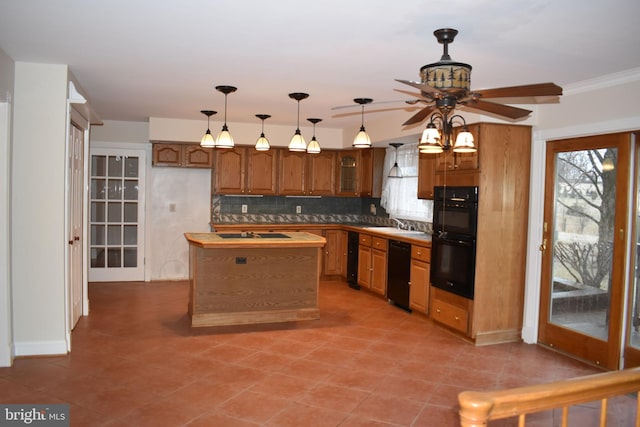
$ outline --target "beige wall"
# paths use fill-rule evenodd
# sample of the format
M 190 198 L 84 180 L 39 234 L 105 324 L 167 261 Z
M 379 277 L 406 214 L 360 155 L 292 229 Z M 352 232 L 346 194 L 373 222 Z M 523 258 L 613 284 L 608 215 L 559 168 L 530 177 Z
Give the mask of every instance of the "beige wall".
M 14 83 L 14 61 L 0 48 L 0 367 L 11 365 L 13 357 L 12 343 L 13 339 L 12 328 L 11 292 L 10 284 L 11 270 L 9 254 L 10 254 L 10 188 L 11 124 L 10 120 Z
M 64 233 L 65 225 L 65 163 L 67 104 L 67 66 L 15 62 L 15 82 L 13 130 L 11 220 L 12 240 L 11 244 L 13 328 L 16 355 L 66 353 L 65 295 L 65 261 L 66 241 Z

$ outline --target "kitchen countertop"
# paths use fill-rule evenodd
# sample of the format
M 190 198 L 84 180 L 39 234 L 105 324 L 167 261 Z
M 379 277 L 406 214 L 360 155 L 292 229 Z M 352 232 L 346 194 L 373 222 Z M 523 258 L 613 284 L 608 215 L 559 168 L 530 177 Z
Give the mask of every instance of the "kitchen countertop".
M 264 232 L 222 232 L 198 233 L 185 233 L 185 237 L 190 244 L 203 248 L 268 248 L 279 247 L 322 247 L 326 242 L 326 238 L 311 233 L 303 232 L 284 232 L 280 233 Z
M 348 231 L 354 231 L 360 233 L 364 233 L 384 238 L 402 241 L 413 244 L 430 246 L 432 238 L 430 233 L 419 231 L 411 231 L 399 229 L 393 227 L 358 224 L 342 224 L 320 223 L 274 223 L 270 224 L 260 223 L 228 223 L 222 224 L 212 223 L 211 226 L 219 232 L 227 232 L 241 230 L 251 231 L 254 230 L 267 230 L 271 231 L 288 230 L 297 230 L 302 231 L 316 229 L 314 230 L 329 228 L 334 229 L 338 228 Z

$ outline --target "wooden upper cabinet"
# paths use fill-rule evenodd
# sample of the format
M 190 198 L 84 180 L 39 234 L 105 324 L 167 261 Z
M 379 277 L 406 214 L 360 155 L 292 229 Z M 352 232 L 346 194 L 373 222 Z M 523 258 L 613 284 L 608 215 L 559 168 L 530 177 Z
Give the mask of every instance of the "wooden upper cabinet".
M 210 148 L 204 148 L 199 145 L 192 144 L 188 144 L 183 147 L 184 153 L 184 166 L 188 167 L 201 168 L 211 168 L 213 163 L 213 150 Z
M 281 149 L 279 159 L 279 172 L 278 193 L 282 195 L 305 195 L 306 188 L 305 183 L 305 175 L 307 158 L 309 154 L 298 152 L 292 152 L 286 149 Z
M 198 144 L 168 143 L 153 143 L 152 162 L 153 166 L 167 166 L 180 167 L 203 168 L 210 168 L 213 163 L 213 153 L 211 148 L 203 148 Z
M 336 151 L 324 150 L 319 153 L 308 155 L 307 182 L 308 194 L 313 195 L 330 196 L 335 194 L 335 179 Z
M 277 152 L 273 150 L 263 152 L 257 151 L 251 147 L 235 147 L 231 149 L 217 149 L 213 180 L 214 191 L 219 194 L 250 194 L 271 195 L 276 194 L 277 160 Z
M 155 166 L 174 166 L 178 167 L 182 165 L 183 159 L 182 145 L 180 144 L 153 143 L 153 156 L 152 164 Z
M 251 146 L 237 146 L 230 149 L 216 149 L 212 151 L 213 155 L 212 192 L 218 194 L 291 195 L 322 196 L 381 197 L 382 173 L 385 149 L 345 150 L 324 150 L 317 154 L 309 154 L 305 152 L 292 152 L 285 148 L 273 148 L 268 151 L 257 151 Z M 177 159 L 185 154 L 177 147 L 167 147 L 174 149 L 166 151 L 165 157 L 174 162 L 183 161 Z M 204 150 L 199 147 L 190 154 L 190 162 L 196 165 L 207 161 L 199 150 Z
M 214 172 L 212 176 L 213 183 L 212 187 L 217 194 L 244 194 L 246 189 L 245 180 L 245 176 L 246 148 L 242 147 L 236 147 L 228 149 L 216 149 L 215 156 L 215 161 Z
M 386 149 L 382 148 L 370 148 L 361 150 L 361 163 L 358 172 L 360 179 L 360 197 L 381 197 L 382 191 L 382 180 L 383 176 L 384 160 Z
M 418 175 L 418 191 L 417 197 L 420 199 L 428 199 L 433 200 L 434 196 L 435 177 L 436 167 L 436 156 L 432 154 L 421 153 L 419 154 Z
M 360 194 L 358 167 L 360 166 L 361 160 L 361 149 L 356 150 L 346 150 L 338 152 L 336 174 L 336 195 L 343 196 L 359 196 Z
M 247 148 L 246 177 L 246 190 L 249 194 L 272 195 L 276 195 L 277 185 L 277 176 L 278 164 L 277 162 L 278 152 L 274 150 L 264 151 L 257 151 L 251 148 Z

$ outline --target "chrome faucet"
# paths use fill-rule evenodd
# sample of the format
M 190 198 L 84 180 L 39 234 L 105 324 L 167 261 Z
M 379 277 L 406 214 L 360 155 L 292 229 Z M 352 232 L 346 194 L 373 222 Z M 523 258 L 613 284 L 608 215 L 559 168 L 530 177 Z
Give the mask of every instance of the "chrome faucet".
M 397 223 L 396 226 L 399 229 L 406 229 L 407 225 L 401 221 L 396 218 L 392 217 L 389 218 L 391 219 Z

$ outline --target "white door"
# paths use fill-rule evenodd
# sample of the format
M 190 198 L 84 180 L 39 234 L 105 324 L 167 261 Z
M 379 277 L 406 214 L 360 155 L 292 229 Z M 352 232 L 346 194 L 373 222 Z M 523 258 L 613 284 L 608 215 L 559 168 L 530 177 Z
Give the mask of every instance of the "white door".
M 73 329 L 83 313 L 83 288 L 84 284 L 83 277 L 83 205 L 84 201 L 83 194 L 84 170 L 84 131 L 72 123 L 69 132 L 69 187 L 70 195 L 68 200 L 69 206 L 68 262 L 70 298 L 70 327 Z
M 142 150 L 110 149 L 96 149 L 91 149 L 90 174 L 90 208 L 89 281 L 144 281 L 144 182 L 146 153 Z

